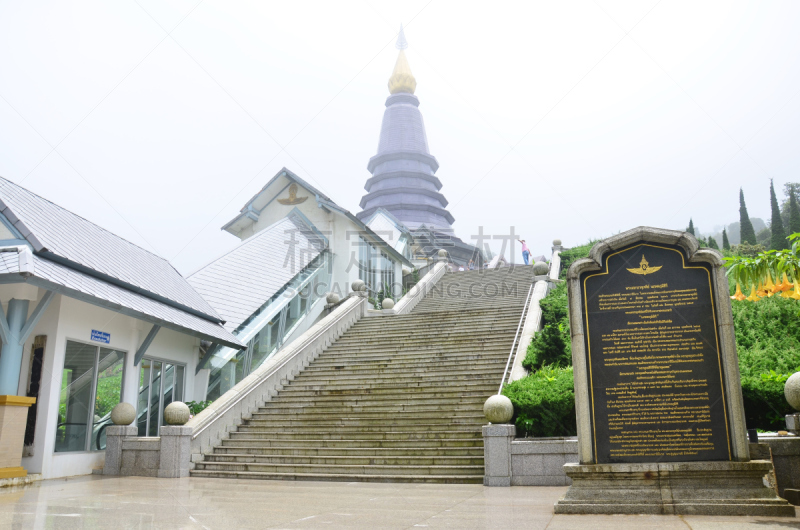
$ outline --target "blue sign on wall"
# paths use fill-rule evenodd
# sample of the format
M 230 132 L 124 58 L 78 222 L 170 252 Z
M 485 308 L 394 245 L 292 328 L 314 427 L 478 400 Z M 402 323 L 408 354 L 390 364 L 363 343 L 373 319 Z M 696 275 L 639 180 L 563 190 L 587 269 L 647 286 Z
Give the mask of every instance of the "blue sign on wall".
M 91 340 L 94 341 L 103 343 L 108 344 L 110 343 L 110 333 L 108 333 L 96 330 L 91 330 Z

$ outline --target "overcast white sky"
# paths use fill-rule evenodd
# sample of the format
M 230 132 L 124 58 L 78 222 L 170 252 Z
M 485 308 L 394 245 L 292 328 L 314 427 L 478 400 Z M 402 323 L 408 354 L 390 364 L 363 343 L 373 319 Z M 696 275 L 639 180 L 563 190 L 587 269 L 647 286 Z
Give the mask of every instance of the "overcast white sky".
M 220 229 L 259 188 L 285 165 L 355 213 L 364 190 L 367 160 L 375 154 L 399 25 L 404 24 L 431 151 L 441 165 L 438 174 L 459 236 L 468 241 L 481 224 L 487 233 L 507 233 L 511 224 L 530 242 L 534 254 L 547 253 L 554 237 L 570 246 L 640 225 L 683 229 L 691 216 L 702 232 L 738 219 L 738 189 L 743 186 L 751 216 L 769 218 L 769 177 L 781 195 L 783 183 L 800 181 L 800 2 L 609 1 L 468 3 L 463 1 L 243 2 L 211 0 L 58 2 L 0 2 L 0 174 L 168 259 L 185 275 L 239 241 Z

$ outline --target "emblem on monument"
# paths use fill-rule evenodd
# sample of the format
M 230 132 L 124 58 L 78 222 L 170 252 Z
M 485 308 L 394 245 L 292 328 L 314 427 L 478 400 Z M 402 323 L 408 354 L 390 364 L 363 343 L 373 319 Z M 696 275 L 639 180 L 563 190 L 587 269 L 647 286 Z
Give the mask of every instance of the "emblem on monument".
M 643 254 L 640 264 L 639 268 L 628 268 L 627 270 L 632 273 L 636 274 L 645 275 L 657 272 L 662 268 L 662 266 L 650 267 Z
M 284 199 L 278 199 L 278 203 L 286 205 L 294 205 L 299 204 L 305 201 L 309 197 L 297 197 L 298 187 L 296 183 L 292 183 L 288 189 L 289 197 Z

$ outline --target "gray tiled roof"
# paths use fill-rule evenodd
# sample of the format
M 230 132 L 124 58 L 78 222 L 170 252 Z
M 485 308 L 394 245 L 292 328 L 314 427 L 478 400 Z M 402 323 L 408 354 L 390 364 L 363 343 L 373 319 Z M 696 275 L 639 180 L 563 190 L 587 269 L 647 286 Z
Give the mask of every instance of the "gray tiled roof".
M 31 243 L 37 253 L 42 253 L 42 247 L 54 255 L 43 254 L 54 259 L 63 259 L 106 276 L 134 291 L 144 291 L 144 295 L 174 303 L 217 320 L 219 316 L 208 302 L 201 297 L 172 266 L 168 261 L 27 190 L 5 179 L 0 178 L 0 209 Z
M 233 347 L 242 347 L 241 343 L 232 335 L 219 325 L 176 308 L 60 264 L 34 255 L 34 275 L 24 280 L 34 285 L 125 314 L 187 334 Z M 19 260 L 17 252 L 1 252 L 0 257 L 0 274 L 14 274 L 19 272 Z
M 322 244 L 311 232 L 313 228 L 291 214 L 247 239 L 232 250 L 189 276 L 187 281 L 224 317 L 226 330 L 234 330 L 257 310 L 321 253 Z M 294 244 L 289 243 L 294 238 Z

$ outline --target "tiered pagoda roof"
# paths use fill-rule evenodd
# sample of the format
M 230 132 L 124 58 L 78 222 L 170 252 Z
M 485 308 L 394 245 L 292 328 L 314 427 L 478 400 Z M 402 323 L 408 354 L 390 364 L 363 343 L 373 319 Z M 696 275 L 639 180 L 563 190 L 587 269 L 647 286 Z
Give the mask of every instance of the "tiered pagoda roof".
M 373 176 L 367 180 L 365 187 L 367 194 L 363 196 L 360 205 L 363 210 L 356 215 L 361 220 L 367 219 L 380 208 L 384 208 L 412 230 L 424 225 L 439 230 L 450 230 L 455 218 L 446 209 L 448 202 L 440 192 L 442 185 L 435 174 L 439 166 L 435 157 L 430 154 L 423 119 L 418 107 L 419 101 L 415 94 L 416 82 L 404 53 L 407 44 L 401 27 L 397 43 L 399 52 L 395 67 L 388 84 L 390 95 L 386 101 L 377 154 L 370 159 L 368 169 Z

